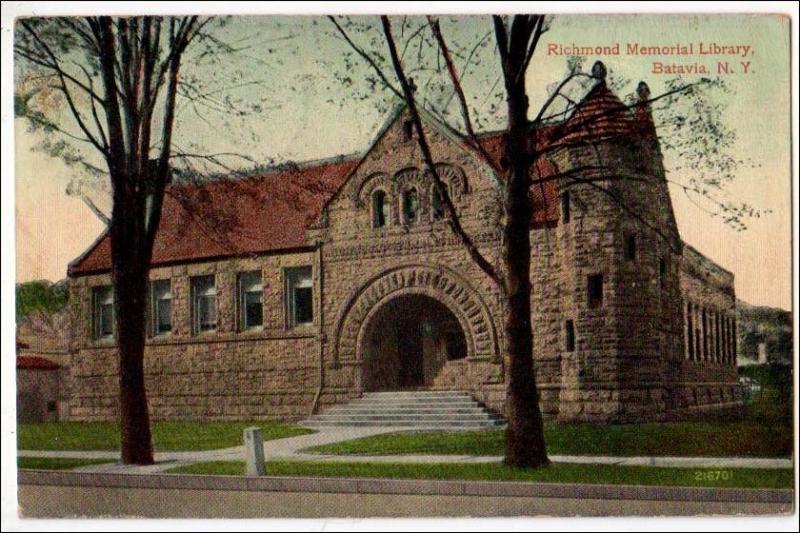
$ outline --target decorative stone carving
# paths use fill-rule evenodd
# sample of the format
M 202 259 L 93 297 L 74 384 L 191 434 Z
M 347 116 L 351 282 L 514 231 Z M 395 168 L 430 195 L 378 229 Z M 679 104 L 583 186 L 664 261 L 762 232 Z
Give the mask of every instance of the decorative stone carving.
M 347 299 L 336 321 L 337 326 L 333 348 L 334 363 L 354 360 L 360 361 L 363 355 L 362 335 L 370 318 L 383 304 L 400 295 L 421 294 L 434 298 L 450 309 L 459 322 L 466 338 L 468 358 L 493 358 L 497 356 L 498 350 L 496 331 L 486 304 L 478 293 L 467 281 L 454 271 L 444 266 L 411 264 L 397 267 L 383 272 L 367 281 Z

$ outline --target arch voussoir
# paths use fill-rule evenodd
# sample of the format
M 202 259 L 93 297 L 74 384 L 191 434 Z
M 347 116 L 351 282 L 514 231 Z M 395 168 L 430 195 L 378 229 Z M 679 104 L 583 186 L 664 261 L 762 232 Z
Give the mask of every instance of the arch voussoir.
M 333 356 L 336 363 L 344 361 L 359 362 L 362 357 L 360 337 L 369 318 L 381 305 L 398 296 L 409 294 L 424 294 L 433 298 L 447 307 L 460 323 L 466 337 L 468 357 L 496 355 L 498 348 L 496 331 L 488 308 L 480 294 L 459 274 L 447 267 L 439 265 L 408 264 L 375 275 L 350 295 L 337 318 L 336 336 L 333 346 Z

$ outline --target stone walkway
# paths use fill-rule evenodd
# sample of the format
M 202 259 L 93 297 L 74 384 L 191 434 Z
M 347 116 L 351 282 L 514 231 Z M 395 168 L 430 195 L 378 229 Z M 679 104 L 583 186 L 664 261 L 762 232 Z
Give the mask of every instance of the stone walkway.
M 394 427 L 332 427 L 321 429 L 316 433 L 281 439 L 271 440 L 264 443 L 265 460 L 279 460 L 353 462 L 444 463 L 499 463 L 503 456 L 437 455 L 387 455 L 381 456 L 312 454 L 302 452 L 307 448 L 381 434 L 414 429 Z M 244 461 L 244 446 L 228 448 L 202 451 L 156 452 L 154 465 L 140 466 L 123 465 L 117 462 L 120 453 L 113 451 L 74 451 L 18 450 L 18 457 L 48 457 L 102 459 L 109 459 L 109 463 L 84 466 L 73 471 L 121 473 L 154 473 L 189 464 L 212 461 Z M 551 461 L 558 463 L 602 464 L 617 465 L 704 468 L 793 468 L 792 459 L 775 458 L 719 457 L 629 457 L 550 455 Z

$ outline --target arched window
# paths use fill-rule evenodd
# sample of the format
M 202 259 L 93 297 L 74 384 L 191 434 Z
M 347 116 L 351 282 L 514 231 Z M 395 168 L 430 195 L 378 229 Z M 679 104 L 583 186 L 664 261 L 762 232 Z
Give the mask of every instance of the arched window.
M 435 185 L 432 191 L 432 215 L 434 220 L 440 220 L 444 218 L 444 200 L 437 187 Z
M 409 224 L 413 224 L 417 222 L 418 218 L 419 203 L 417 190 L 414 188 L 410 188 L 403 193 L 402 209 L 403 208 L 404 221 Z
M 389 205 L 386 199 L 386 193 L 381 190 L 376 190 L 372 196 L 372 205 L 373 227 L 378 228 L 383 227 L 387 224 L 389 212 Z

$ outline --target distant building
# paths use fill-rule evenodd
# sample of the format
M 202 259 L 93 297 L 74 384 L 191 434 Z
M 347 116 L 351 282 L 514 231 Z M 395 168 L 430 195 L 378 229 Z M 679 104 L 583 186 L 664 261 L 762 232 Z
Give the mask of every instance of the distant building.
M 507 379 L 499 295 L 496 287 L 471 260 L 449 228 L 405 111 L 399 108 L 363 154 L 275 170 L 253 179 L 220 181 L 202 186 L 173 186 L 163 205 L 163 218 L 155 244 L 149 299 L 149 326 L 145 366 L 150 408 L 155 419 L 295 419 L 370 391 L 425 388 L 466 391 L 495 410 L 503 411 Z M 601 80 L 566 121 L 532 131 L 541 143 L 558 127 L 571 131 L 534 171 L 542 181 L 532 188 L 532 316 L 535 365 L 544 416 L 566 421 L 637 421 L 681 418 L 738 404 L 733 276 L 682 242 L 677 230 L 655 130 L 646 105 L 629 112 Z M 70 419 L 108 420 L 117 414 L 117 361 L 110 273 L 110 239 L 105 235 L 69 266 L 70 300 L 77 316 L 70 368 Z M 497 204 L 503 178 L 434 118 L 425 115 L 424 120 L 436 162 L 465 228 L 487 257 L 498 257 L 500 229 Z M 502 166 L 503 134 L 493 133 L 481 137 L 484 148 Z M 545 178 L 572 170 L 585 179 Z M 214 210 L 226 210 L 226 224 L 216 224 Z M 613 171 L 577 171 L 595 163 Z M 191 199 L 207 201 L 208 211 L 201 210 Z M 224 225 L 226 239 L 213 236 Z
M 69 370 L 68 335 L 69 321 L 64 313 L 51 313 L 35 312 L 21 319 L 17 325 L 16 379 L 17 385 L 17 420 L 22 423 L 53 421 L 67 418 L 69 411 L 69 399 L 68 386 Z
M 36 356 L 17 356 L 16 363 L 17 405 L 17 422 L 22 423 L 35 423 L 57 421 L 59 417 L 59 407 L 61 380 L 61 366 L 47 358 Z

